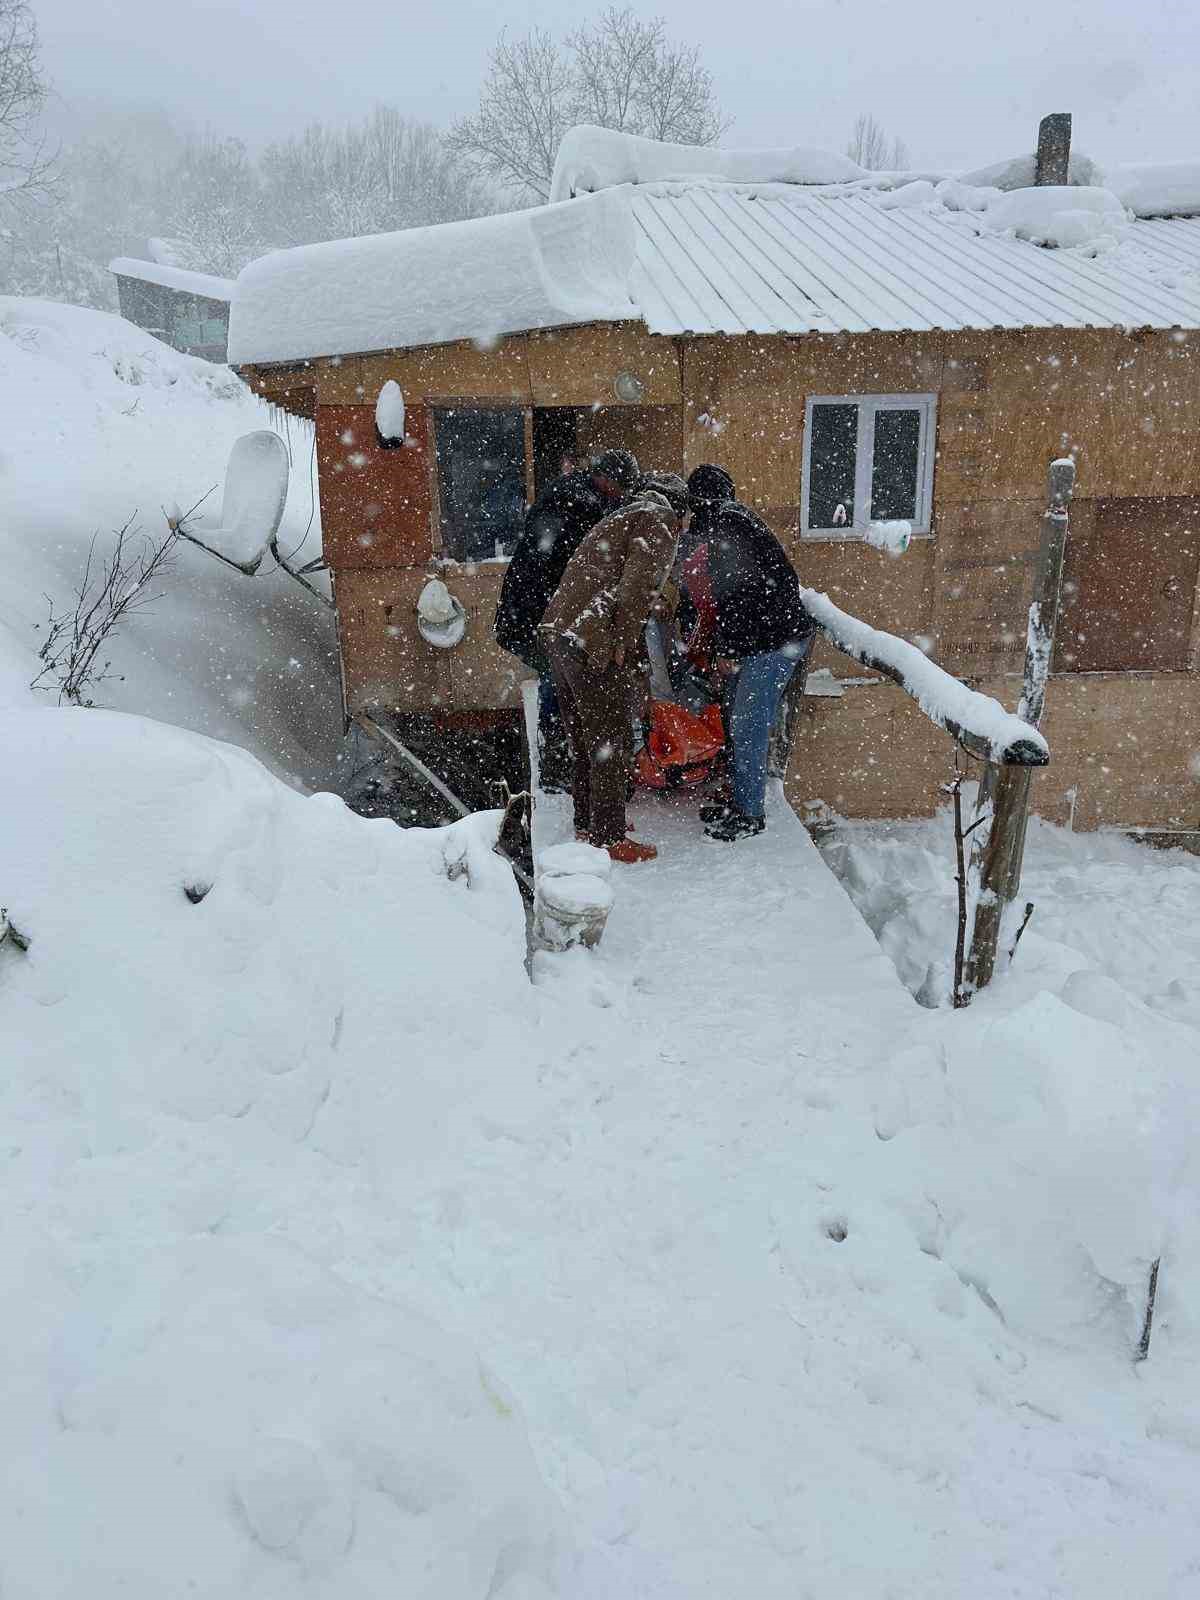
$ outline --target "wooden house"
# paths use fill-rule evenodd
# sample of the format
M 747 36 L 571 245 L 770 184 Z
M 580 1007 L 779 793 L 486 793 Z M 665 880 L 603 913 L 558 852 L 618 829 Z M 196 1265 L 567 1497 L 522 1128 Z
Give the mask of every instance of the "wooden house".
M 223 364 L 227 358 L 229 306 L 234 286 L 233 280 L 182 269 L 168 263 L 124 257 L 111 261 L 110 270 L 116 277 L 120 314 L 180 352 Z
M 1197 169 L 1125 169 L 1104 189 L 1082 163 L 1045 224 L 1046 194 L 1026 208 L 1034 158 L 964 180 L 868 176 L 842 158 L 797 151 L 769 157 L 676 149 L 576 129 L 560 155 L 557 202 L 523 213 L 277 253 L 244 270 L 232 301 L 231 358 L 258 393 L 315 422 L 322 522 L 337 603 L 347 714 L 447 726 L 515 720 L 521 668 L 491 640 L 492 611 L 522 505 L 569 459 L 619 443 L 647 465 L 686 472 L 702 461 L 720 462 L 785 544 L 803 581 L 867 621 L 917 641 L 950 671 L 1014 706 L 1048 462 L 1067 452 L 1077 461 L 1064 594 L 1045 724 L 1054 760 L 1035 782 L 1034 807 L 1054 821 L 1167 830 L 1200 828 L 1200 184 Z M 929 813 L 948 774 L 947 744 L 904 694 L 821 646 L 814 661 L 831 693 L 805 698 L 786 783 L 793 804 L 822 800 L 844 815 L 886 817 Z M 417 600 L 435 575 L 464 607 L 467 627 L 452 648 L 426 641 Z M 376 431 L 375 400 L 387 379 L 399 383 L 408 409 L 404 447 L 391 449 Z M 895 560 L 865 541 L 870 522 L 888 518 L 913 524 L 908 552 Z M 1037 244 L 1039 227 L 1077 243 Z

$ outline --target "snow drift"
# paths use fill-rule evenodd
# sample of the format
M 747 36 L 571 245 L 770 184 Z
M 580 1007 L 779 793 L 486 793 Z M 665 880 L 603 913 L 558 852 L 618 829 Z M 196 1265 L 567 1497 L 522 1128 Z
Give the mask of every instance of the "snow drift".
M 702 178 L 743 184 L 781 183 L 801 185 L 827 185 L 864 178 L 867 172 L 847 156 L 807 147 L 755 152 L 662 142 L 624 132 L 583 124 L 569 129 L 560 143 L 551 184 L 551 203 L 627 184 L 640 184 Z
M 0 296 L 0 501 L 0 564 L 0 705 L 28 705 L 50 596 L 60 608 L 69 602 L 94 541 L 97 560 L 108 554 L 114 531 L 131 519 L 152 540 L 167 532 L 163 508 L 202 506 L 189 524 L 201 539 L 218 524 L 230 449 L 243 434 L 275 426 L 293 461 L 290 488 L 279 535 L 281 547 L 304 562 L 321 552 L 311 424 L 275 416 L 228 369 L 177 353 L 116 315 L 46 302 Z M 336 777 L 342 745 L 334 615 L 273 569 L 247 579 L 196 548 L 181 543 L 157 599 L 111 641 L 112 679 L 99 689 L 99 703 L 154 716 L 242 744 L 290 781 L 330 787 Z M 39 691 L 31 700 L 44 705 L 53 695 Z
M 486 1101 L 496 1055 L 506 1061 L 505 1099 L 519 1093 L 518 1050 L 532 1001 L 522 969 L 524 921 L 509 869 L 486 846 L 495 815 L 444 831 L 410 832 L 353 817 L 333 796 L 299 797 L 241 751 L 140 719 L 101 711 L 22 711 L 0 715 L 6 754 L 6 827 L 0 831 L 0 894 L 31 943 L 26 954 L 0 945 L 0 1044 L 9 1215 L 38 1220 L 5 1231 L 0 1267 L 8 1307 L 1 1391 L 8 1474 L 0 1527 L 5 1594 L 150 1598 L 188 1590 L 207 1595 L 407 1596 L 454 1600 L 550 1594 L 558 1552 L 558 1513 L 536 1470 L 514 1401 L 465 1340 L 389 1294 L 382 1300 L 340 1272 L 347 1239 L 387 1227 L 410 1160 L 447 1146 L 466 1085 Z

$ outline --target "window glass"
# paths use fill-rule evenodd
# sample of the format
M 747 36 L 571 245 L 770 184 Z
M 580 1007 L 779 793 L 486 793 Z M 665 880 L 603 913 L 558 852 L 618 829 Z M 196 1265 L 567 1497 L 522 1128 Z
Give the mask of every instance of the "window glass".
M 854 524 L 858 418 L 859 406 L 855 403 L 819 403 L 812 406 L 809 445 L 809 481 L 808 526 L 815 529 L 853 528 Z
M 916 522 L 920 463 L 921 412 L 915 409 L 881 408 L 876 411 L 874 421 L 874 444 L 870 515 L 873 520 L 902 519 Z
M 457 408 L 436 413 L 435 430 L 443 550 L 449 558 L 459 560 L 479 560 L 510 553 L 522 531 L 525 508 L 525 414 L 515 409 Z

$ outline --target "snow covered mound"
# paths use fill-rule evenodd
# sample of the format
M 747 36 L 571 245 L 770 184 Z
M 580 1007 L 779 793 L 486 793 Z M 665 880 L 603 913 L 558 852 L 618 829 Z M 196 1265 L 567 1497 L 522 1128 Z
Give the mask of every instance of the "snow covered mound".
M 583 123 L 568 130 L 560 143 L 551 184 L 550 202 L 626 184 L 705 178 L 737 183 L 785 183 L 801 185 L 827 185 L 867 177 L 866 171 L 847 156 L 818 149 L 801 147 L 760 152 L 668 143 Z
M 227 368 L 182 355 L 119 317 L 89 309 L 0 296 L 0 567 L 0 706 L 53 703 L 53 694 L 29 694 L 50 596 L 60 608 L 72 599 L 94 539 L 97 562 L 111 549 L 113 531 L 130 520 L 153 540 L 167 531 L 162 508 L 188 509 L 208 494 L 193 524 L 200 538 L 219 518 L 227 461 L 235 439 L 256 429 L 283 429 L 292 460 L 291 486 L 280 534 L 280 547 L 306 561 L 321 551 L 312 469 L 312 427 L 294 419 L 278 420 Z M 112 642 L 112 678 L 97 691 L 97 702 L 150 715 L 247 746 L 279 774 L 311 786 L 331 784 L 342 744 L 333 614 L 276 571 L 241 577 L 198 549 L 181 544 L 157 601 L 139 613 Z
M 1096 187 L 1047 185 L 1040 187 L 1019 188 L 1003 194 L 989 205 L 986 212 L 986 222 L 991 229 L 1039 244 L 1068 248 L 1090 245 L 1103 240 L 1118 240 L 1129 227 L 1129 218 L 1119 199 L 1108 190 Z
M 235 748 L 103 710 L 0 713 L 7 762 L 0 898 L 30 946 L 0 945 L 0 1109 L 8 1222 L 0 1252 L 7 1356 L 0 1371 L 7 1490 L 0 1508 L 0 1557 L 6 1594 L 151 1600 L 171 1594 L 513 1600 L 554 1594 L 558 1512 L 541 1482 L 513 1401 L 463 1339 L 395 1299 L 379 1300 L 344 1270 L 348 1243 L 403 1237 L 406 1169 L 446 1148 L 466 1089 L 486 1107 L 498 1059 L 507 1065 L 496 1092 L 507 1107 L 519 1093 L 532 994 L 523 974 L 524 920 L 509 870 L 490 850 L 495 815 L 425 834 L 358 819 L 330 796 L 300 797 Z
M 1122 204 L 1139 217 L 1192 216 L 1200 214 L 1200 160 L 1166 163 L 1144 163 L 1117 165 L 1105 170 L 1104 185 L 1114 192 Z

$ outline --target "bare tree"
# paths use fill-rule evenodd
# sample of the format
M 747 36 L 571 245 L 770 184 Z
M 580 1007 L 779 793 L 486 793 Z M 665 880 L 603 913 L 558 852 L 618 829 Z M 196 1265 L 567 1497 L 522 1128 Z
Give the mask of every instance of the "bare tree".
M 431 126 L 411 121 L 392 106 L 378 106 L 362 124 L 336 129 L 313 123 L 300 135 L 268 146 L 261 159 L 263 224 L 276 244 L 291 245 L 444 222 L 481 214 L 491 208 L 490 198 L 479 179 L 448 151 L 441 135 Z
M 890 138 L 880 123 L 871 114 L 863 113 L 856 118 L 850 140 L 846 147 L 846 153 L 865 169 L 894 171 L 906 168 L 910 159 L 908 147 L 900 137 Z
M 446 139 L 452 150 L 505 190 L 541 200 L 547 199 L 559 142 L 569 127 L 580 121 L 663 140 L 691 144 L 712 144 L 729 126 L 716 101 L 711 75 L 701 64 L 698 49 L 668 40 L 662 18 L 642 22 L 629 7 L 611 7 L 573 32 L 561 43 L 539 28 L 515 41 L 502 32 L 492 54 L 477 113 L 456 123 Z
M 0 0 L 0 201 L 10 205 L 17 196 L 44 193 L 51 177 L 52 160 L 47 157 L 45 145 L 36 135 L 36 124 L 47 94 L 47 86 L 41 70 L 39 39 L 35 17 L 26 0 Z
M 558 144 L 572 121 L 573 78 L 569 58 L 549 34 L 536 28 L 522 39 L 511 41 L 503 32 L 493 50 L 477 113 L 454 124 L 446 138 L 451 149 L 503 188 L 546 200 Z
M 186 143 L 178 160 L 161 175 L 157 209 L 167 232 L 180 242 L 188 266 L 219 275 L 233 276 L 265 246 L 258 203 L 258 179 L 242 142 L 235 138 L 222 138 L 209 134 Z
M 132 516 L 116 533 L 112 553 L 96 567 L 96 539 L 92 541 L 71 608 L 59 613 L 51 600 L 46 637 L 39 651 L 40 669 L 30 687 L 57 687 L 59 703 L 92 706 L 91 691 L 104 681 L 122 676 L 109 670 L 112 661 L 100 658 L 114 633 L 131 614 L 158 598 L 154 585 L 169 567 L 176 540 L 174 527 L 158 544 L 137 533 Z
M 667 38 L 663 18 L 641 21 L 630 7 L 608 7 L 592 24 L 586 24 L 567 37 L 567 46 L 573 55 L 573 92 L 570 110 L 574 119 L 670 142 L 701 145 L 713 144 L 731 125 L 717 107 L 710 73 L 701 65 L 698 47 L 675 44 Z

